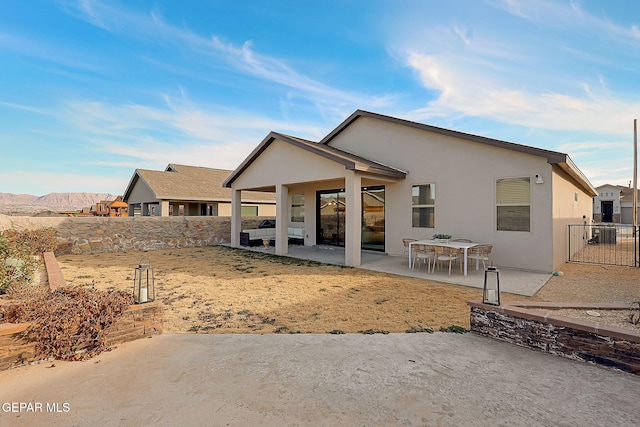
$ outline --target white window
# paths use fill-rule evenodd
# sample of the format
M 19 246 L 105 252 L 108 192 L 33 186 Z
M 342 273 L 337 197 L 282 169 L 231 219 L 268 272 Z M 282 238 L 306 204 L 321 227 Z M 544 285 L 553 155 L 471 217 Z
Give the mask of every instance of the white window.
M 496 183 L 497 228 L 497 230 L 510 231 L 530 231 L 531 189 L 529 176 L 520 178 L 514 178 L 498 179 Z
M 436 197 L 435 188 L 435 184 L 420 184 L 412 186 L 412 227 L 429 228 L 435 228 L 435 201 Z

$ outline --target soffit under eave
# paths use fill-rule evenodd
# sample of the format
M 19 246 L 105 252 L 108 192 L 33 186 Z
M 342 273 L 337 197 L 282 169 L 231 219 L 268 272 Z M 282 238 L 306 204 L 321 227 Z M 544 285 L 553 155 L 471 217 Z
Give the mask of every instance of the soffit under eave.
M 170 195 L 164 195 L 157 198 L 158 200 L 169 201 L 173 201 L 196 202 L 213 202 L 211 203 L 222 202 L 229 200 L 224 198 L 218 198 L 194 197 L 190 197 Z
M 567 162 L 560 162 L 554 164 L 570 176 L 579 187 L 583 189 L 586 193 L 592 197 L 594 197 L 598 195 L 597 191 L 577 168 L 573 167 Z
M 346 169 L 378 176 L 382 176 L 390 178 L 406 179 L 407 173 L 403 171 L 384 168 L 378 168 L 374 166 L 365 164 L 355 163 L 351 163 L 350 167 L 346 167 Z

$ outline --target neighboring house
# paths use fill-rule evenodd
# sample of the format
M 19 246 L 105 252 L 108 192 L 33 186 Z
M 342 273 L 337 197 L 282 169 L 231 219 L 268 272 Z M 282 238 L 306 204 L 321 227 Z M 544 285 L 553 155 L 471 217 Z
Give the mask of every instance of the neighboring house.
M 129 216 L 231 216 L 231 190 L 222 187 L 222 182 L 227 178 L 231 171 L 227 170 L 173 164 L 169 164 L 164 171 L 136 169 L 123 196 L 124 201 L 128 204 Z M 273 194 L 260 192 L 248 192 L 242 204 L 242 216 L 275 216 L 275 198 Z
M 593 199 L 593 221 L 599 223 L 610 223 L 633 224 L 633 188 L 618 185 L 605 184 L 596 188 L 597 194 Z M 640 195 L 636 200 L 640 202 Z
M 232 246 L 238 246 L 240 230 L 240 207 L 247 191 L 258 190 L 275 192 L 277 204 L 276 254 L 287 254 L 287 226 L 305 227 L 304 245 L 332 244 L 345 247 L 345 265 L 360 266 L 362 248 L 379 250 L 396 256 L 403 253 L 402 238 L 430 239 L 436 233 L 451 234 L 456 238 L 469 238 L 477 242 L 494 244 L 493 259 L 498 266 L 550 272 L 567 260 L 567 224 L 582 223 L 583 215 L 590 219 L 595 189 L 566 154 L 449 130 L 369 112 L 357 110 L 318 143 L 274 132 L 270 133 L 222 184 L 232 190 Z
M 121 196 L 117 196 L 114 200 L 110 201 L 101 201 L 96 204 L 94 209 L 92 213 L 96 216 L 124 217 L 128 217 L 128 205 L 123 201 Z

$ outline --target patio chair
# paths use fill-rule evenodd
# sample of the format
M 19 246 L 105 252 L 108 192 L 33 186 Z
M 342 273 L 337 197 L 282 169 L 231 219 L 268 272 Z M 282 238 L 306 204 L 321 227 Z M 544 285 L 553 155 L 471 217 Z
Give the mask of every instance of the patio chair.
M 449 276 L 451 275 L 451 266 L 454 261 L 459 259 L 461 254 L 463 253 L 461 249 L 449 247 L 445 247 L 435 246 L 435 256 L 432 269 L 432 273 L 435 269 L 435 266 L 437 262 L 440 271 L 443 263 L 448 262 Z M 462 272 L 462 263 L 459 263 L 461 272 Z
M 455 242 L 461 242 L 472 243 L 473 241 L 469 239 L 463 238 L 459 238 L 457 239 L 453 239 L 450 241 Z
M 402 238 L 403 248 L 404 249 L 403 254 L 403 260 L 405 256 L 406 257 L 408 258 L 409 254 L 409 244 L 412 242 L 417 240 L 418 239 L 408 238 Z
M 427 266 L 427 272 L 429 272 L 431 268 L 431 262 L 435 255 L 434 247 L 427 245 L 414 245 L 413 251 L 413 255 L 412 268 L 413 269 L 417 266 L 419 267 L 421 262 L 424 262 Z
M 493 245 L 491 244 L 482 244 L 468 249 L 468 254 L 467 258 L 472 259 L 477 261 L 482 261 L 483 268 L 486 269 L 486 264 L 487 262 L 491 265 L 490 255 L 492 251 Z M 476 265 L 477 270 L 478 265 Z

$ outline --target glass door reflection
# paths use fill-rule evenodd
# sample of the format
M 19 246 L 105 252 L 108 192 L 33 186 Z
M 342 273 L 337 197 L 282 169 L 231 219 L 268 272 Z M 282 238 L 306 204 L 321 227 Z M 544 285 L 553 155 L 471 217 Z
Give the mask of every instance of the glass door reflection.
M 362 249 L 385 251 L 385 186 L 379 186 L 377 187 L 364 187 L 361 192 L 362 202 L 362 228 L 361 245 Z
M 341 246 L 344 246 L 345 232 L 345 215 L 346 211 L 345 194 L 344 190 L 330 190 L 326 191 L 318 192 L 318 201 L 317 205 L 318 215 L 318 228 L 317 239 L 319 243 Z

